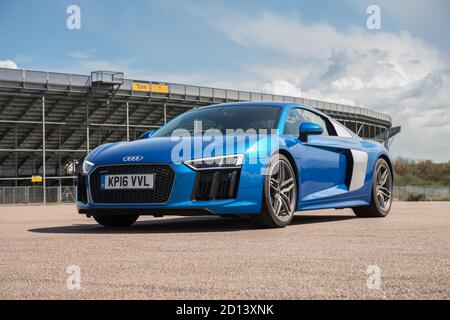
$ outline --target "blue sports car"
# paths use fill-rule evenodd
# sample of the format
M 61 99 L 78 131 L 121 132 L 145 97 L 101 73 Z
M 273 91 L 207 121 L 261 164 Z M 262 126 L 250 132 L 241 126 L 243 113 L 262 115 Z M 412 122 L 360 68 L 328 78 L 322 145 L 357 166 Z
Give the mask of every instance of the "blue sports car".
M 362 139 L 337 121 L 315 109 L 297 103 L 249 102 L 213 105 L 189 111 L 175 118 L 154 132 L 146 132 L 136 141 L 105 144 L 96 148 L 85 158 L 79 171 L 77 208 L 79 212 L 93 218 L 100 224 L 110 227 L 120 227 L 132 225 L 140 215 L 198 215 L 247 216 L 257 224 L 268 227 L 283 227 L 289 225 L 296 211 L 332 208 L 352 208 L 357 217 L 385 217 L 389 212 L 392 200 L 393 176 L 391 161 L 385 147 L 378 142 Z

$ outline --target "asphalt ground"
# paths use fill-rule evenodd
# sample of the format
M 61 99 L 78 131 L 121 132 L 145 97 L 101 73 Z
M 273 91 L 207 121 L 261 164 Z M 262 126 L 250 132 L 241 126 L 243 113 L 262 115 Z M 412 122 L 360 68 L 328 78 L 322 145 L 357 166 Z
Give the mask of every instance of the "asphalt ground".
M 298 212 L 291 226 L 283 229 L 256 229 L 249 221 L 237 218 L 203 217 L 165 217 L 161 218 L 143 217 L 131 228 L 115 230 L 98 226 L 94 220 L 78 214 L 73 205 L 51 206 L 22 206 L 0 207 L 0 299 L 322 299 L 450 299 L 450 202 L 395 202 L 389 217 L 382 219 L 357 219 L 350 210 L 331 210 Z M 77 288 L 78 270 L 81 283 Z

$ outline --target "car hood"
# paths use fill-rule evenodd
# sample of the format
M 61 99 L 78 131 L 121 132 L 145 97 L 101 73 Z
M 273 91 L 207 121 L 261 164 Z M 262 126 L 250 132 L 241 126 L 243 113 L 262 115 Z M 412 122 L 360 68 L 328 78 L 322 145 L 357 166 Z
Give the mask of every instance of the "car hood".
M 259 136 L 255 135 L 242 140 L 238 140 L 244 138 L 237 136 L 225 139 L 217 139 L 214 137 L 189 137 L 181 139 L 176 139 L 169 137 L 157 137 L 129 142 L 121 142 L 102 145 L 93 150 L 86 159 L 97 165 L 102 164 L 131 163 L 174 163 L 203 157 L 242 153 L 252 156 L 257 149 L 262 154 L 267 154 L 267 141 L 274 140 L 268 136 Z

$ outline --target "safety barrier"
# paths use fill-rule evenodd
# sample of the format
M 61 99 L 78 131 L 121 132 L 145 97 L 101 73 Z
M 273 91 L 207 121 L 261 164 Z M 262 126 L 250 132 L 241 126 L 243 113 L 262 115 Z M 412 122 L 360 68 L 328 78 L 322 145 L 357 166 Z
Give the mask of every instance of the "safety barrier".
M 446 200 L 450 200 L 450 188 L 443 187 L 443 188 L 434 187 L 426 186 L 417 186 L 410 185 L 406 186 L 394 186 L 394 199 L 404 201 L 429 201 Z
M 0 205 L 21 204 L 44 204 L 44 188 L 37 186 L 25 186 L 23 187 L 0 187 Z M 55 187 L 46 187 L 45 202 L 48 203 L 74 203 L 76 200 L 76 186 L 57 186 Z
M 408 186 L 394 186 L 394 199 L 404 201 L 423 201 L 446 200 L 450 201 L 450 188 L 441 188 L 426 186 Z M 38 186 L 27 186 L 23 187 L 0 187 L 0 205 L 23 204 L 44 204 L 44 199 L 43 188 Z M 77 196 L 77 188 L 74 186 L 58 186 L 54 187 L 46 187 L 46 203 L 50 204 L 55 203 L 75 203 Z

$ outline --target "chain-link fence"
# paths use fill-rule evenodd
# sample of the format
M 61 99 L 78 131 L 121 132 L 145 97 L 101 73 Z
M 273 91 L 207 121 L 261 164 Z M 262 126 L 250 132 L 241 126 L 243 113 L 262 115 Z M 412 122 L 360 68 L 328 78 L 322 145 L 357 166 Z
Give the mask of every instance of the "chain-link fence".
M 394 186 L 394 199 L 404 201 L 443 201 L 447 200 L 450 201 L 450 188 L 441 188 L 426 186 L 415 186 L 410 185 L 406 186 Z
M 0 187 L 0 205 L 15 204 L 33 204 L 44 203 L 44 188 L 37 186 L 27 186 L 23 187 Z M 64 186 L 58 187 L 46 187 L 46 203 L 74 203 L 76 200 L 76 186 Z
M 450 188 L 440 188 L 425 186 L 394 186 L 394 199 L 404 201 L 435 201 L 446 200 L 450 201 Z M 43 188 L 38 186 L 27 186 L 25 187 L 0 187 L 0 205 L 19 204 L 35 204 L 44 203 L 44 199 Z M 75 203 L 77 196 L 77 188 L 74 186 L 46 187 L 46 203 Z

